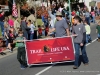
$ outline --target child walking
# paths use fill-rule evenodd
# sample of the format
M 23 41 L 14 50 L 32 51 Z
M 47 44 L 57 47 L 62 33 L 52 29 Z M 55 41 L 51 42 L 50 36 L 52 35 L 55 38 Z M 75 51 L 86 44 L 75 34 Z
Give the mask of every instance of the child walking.
M 99 21 L 97 26 L 96 27 L 96 32 L 98 35 L 98 42 L 100 42 L 100 21 Z
M 18 36 L 14 42 L 15 43 L 16 43 L 17 48 L 18 46 L 17 55 L 17 59 L 19 62 L 21 66 L 20 65 L 21 69 L 25 69 L 27 65 L 26 62 L 26 57 L 25 46 L 24 41 L 23 32 L 21 30 L 18 32 Z
M 91 34 L 91 29 L 87 22 L 88 21 L 84 21 L 86 32 L 86 43 L 91 43 L 92 40 L 91 39 L 90 32 Z
M 13 46 L 12 48 L 13 41 L 15 37 L 14 35 L 14 31 L 13 28 L 10 28 L 8 35 L 8 48 L 12 54 L 13 50 Z
M 73 26 L 74 42 L 75 52 L 75 60 L 73 69 L 78 69 L 79 65 L 79 61 L 80 51 L 81 48 L 82 57 L 84 62 L 84 65 L 88 65 L 89 62 L 86 51 L 86 44 L 85 46 L 86 38 L 86 33 L 85 26 L 80 22 L 82 21 L 80 17 L 79 16 L 75 16 L 74 19 L 74 23 L 77 24 Z

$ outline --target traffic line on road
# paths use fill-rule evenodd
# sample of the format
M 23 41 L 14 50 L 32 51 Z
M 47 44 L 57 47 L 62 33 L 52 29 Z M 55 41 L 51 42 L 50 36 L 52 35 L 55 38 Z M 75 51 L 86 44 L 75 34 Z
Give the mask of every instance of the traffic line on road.
M 56 65 L 56 63 L 44 69 L 36 74 L 34 75 L 39 75 L 51 68 L 55 65 Z
M 57 64 L 58 63 L 54 63 L 54 64 L 44 69 L 36 74 L 34 75 L 39 75 L 43 73 L 51 68 Z M 88 46 L 97 40 L 97 38 L 93 40 L 92 43 L 89 43 L 85 46 Z
M 89 45 L 97 40 L 97 38 L 95 39 L 90 43 L 86 44 L 87 47 Z

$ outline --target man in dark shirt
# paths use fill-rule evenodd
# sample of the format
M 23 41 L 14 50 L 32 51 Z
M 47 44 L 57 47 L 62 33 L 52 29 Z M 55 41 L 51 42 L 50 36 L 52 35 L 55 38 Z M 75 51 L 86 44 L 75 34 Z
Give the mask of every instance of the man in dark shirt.
M 4 36 L 4 13 L 3 10 L 0 14 L 0 24 L 1 28 L 2 36 Z
M 23 32 L 24 35 L 23 35 L 27 40 L 28 38 L 28 34 L 26 28 L 27 30 L 26 18 L 27 17 L 22 17 L 21 20 L 22 20 L 21 24 L 21 28 Z

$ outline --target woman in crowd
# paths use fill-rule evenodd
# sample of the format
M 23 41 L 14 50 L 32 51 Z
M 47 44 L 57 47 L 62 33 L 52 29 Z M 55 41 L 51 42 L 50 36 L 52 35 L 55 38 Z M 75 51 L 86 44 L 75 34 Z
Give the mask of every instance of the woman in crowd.
M 10 27 L 14 27 L 14 19 L 13 21 L 11 14 L 9 17 L 8 23 Z
M 85 16 L 85 20 L 86 20 L 88 25 L 90 25 L 90 14 L 88 10 L 89 9 L 86 9 Z
M 28 22 L 27 27 L 31 30 L 28 31 L 29 35 L 29 40 L 33 40 L 34 35 L 34 31 L 35 27 L 31 22 L 31 20 L 28 20 Z
M 92 20 L 92 22 L 95 23 L 95 11 L 93 9 L 91 12 Z
M 14 23 L 14 28 L 16 37 L 18 34 L 18 32 L 20 28 L 20 22 L 18 21 L 18 17 L 16 17 Z
M 8 21 L 8 17 L 5 17 L 4 24 L 4 36 L 6 43 L 6 47 L 9 48 L 8 45 L 8 41 L 9 37 L 8 36 L 10 27 L 9 26 Z

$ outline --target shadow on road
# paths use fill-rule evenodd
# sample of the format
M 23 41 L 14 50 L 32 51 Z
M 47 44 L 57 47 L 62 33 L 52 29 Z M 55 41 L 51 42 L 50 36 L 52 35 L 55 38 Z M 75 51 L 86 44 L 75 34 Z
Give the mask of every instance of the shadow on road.
M 55 64 L 54 62 L 55 65 L 53 66 L 67 66 L 74 65 L 74 62 L 63 62 L 65 63 L 61 62 L 63 63 L 59 63 Z M 52 65 L 54 64 L 44 64 L 40 65 L 41 64 L 37 65 L 33 65 L 29 67 L 31 68 L 38 67 L 47 67 Z M 82 56 L 83 55 L 80 55 L 79 60 L 79 66 L 80 66 L 82 62 L 84 63 Z
M 31 68 L 38 67 L 47 67 L 52 65 L 50 64 L 46 64 L 40 65 L 41 64 L 37 65 L 33 65 L 29 67 Z

